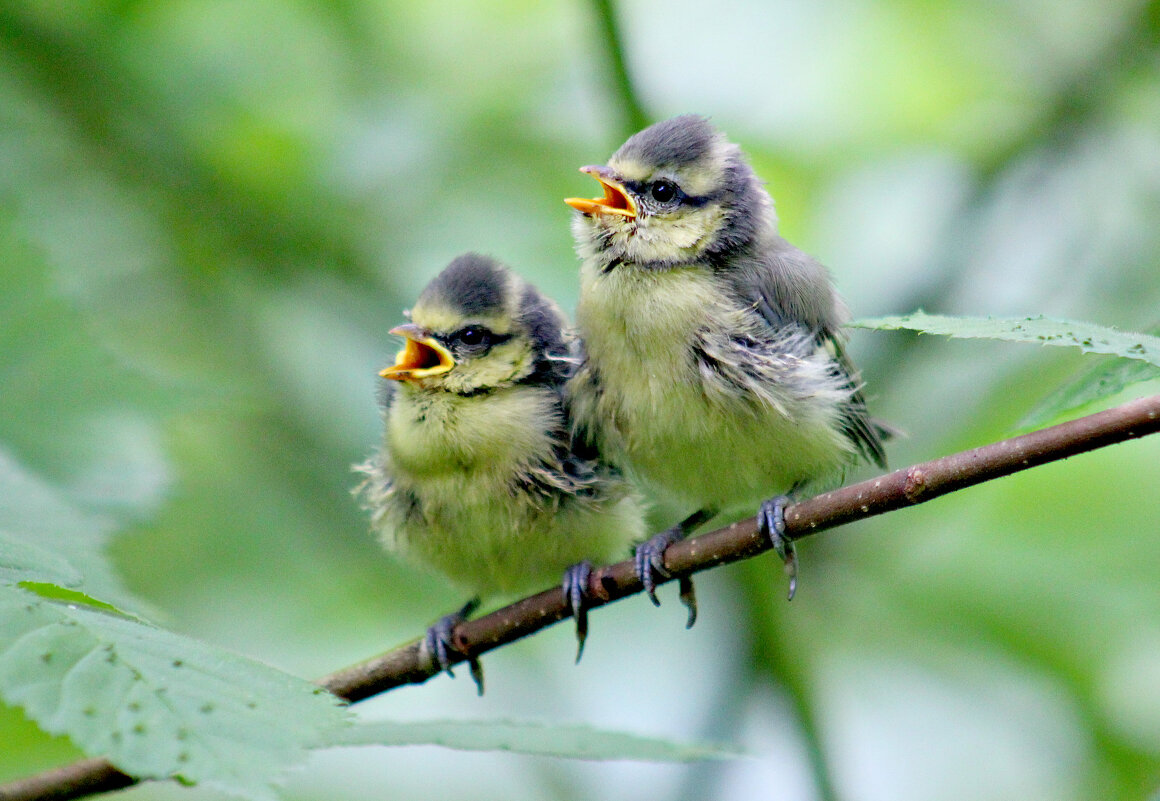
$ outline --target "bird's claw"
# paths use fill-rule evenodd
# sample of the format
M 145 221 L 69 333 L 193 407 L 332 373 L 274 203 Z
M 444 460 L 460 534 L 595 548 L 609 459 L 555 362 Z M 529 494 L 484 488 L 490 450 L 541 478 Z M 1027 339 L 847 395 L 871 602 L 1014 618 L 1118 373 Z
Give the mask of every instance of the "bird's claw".
M 762 533 L 769 538 L 775 551 L 782 560 L 789 583 L 787 600 L 792 600 L 796 592 L 797 558 L 793 540 L 785 536 L 785 509 L 790 500 L 788 496 L 783 495 L 765 501 L 761 504 L 758 514 L 759 525 Z
M 478 658 L 474 656 L 469 656 L 467 660 L 469 668 L 469 673 L 476 687 L 478 696 L 484 695 L 484 677 L 482 665 Z
M 454 679 L 449 651 L 453 648 L 452 643 L 452 630 L 464 618 L 457 613 L 453 613 L 445 616 L 427 629 L 423 644 L 423 649 L 431 664 Z
M 479 599 L 473 599 L 458 611 L 444 616 L 427 630 L 423 641 L 422 648 L 431 664 L 454 679 L 452 667 L 452 651 L 462 653 L 455 643 L 453 632 L 455 627 L 466 620 L 480 606 Z M 484 691 L 482 666 L 477 657 L 464 654 L 479 695 Z
M 669 545 L 683 538 L 683 531 L 678 527 L 673 527 L 657 534 L 636 547 L 634 558 L 636 572 L 643 585 L 645 592 L 655 606 L 660 606 L 660 602 L 656 595 L 656 578 L 659 576 L 666 579 L 671 578 L 671 573 L 664 567 L 664 552 Z
M 684 525 L 678 525 L 659 533 L 637 546 L 634 558 L 636 572 L 647 595 L 654 605 L 660 607 L 660 602 L 656 595 L 657 576 L 667 579 L 673 577 L 664 564 L 664 553 L 668 546 L 684 538 L 685 530 Z M 679 578 L 679 598 L 688 610 L 687 629 L 695 623 L 697 613 L 697 606 L 692 577 L 684 576 Z
M 570 609 L 576 625 L 576 635 L 578 643 L 576 662 L 580 661 L 584 648 L 588 632 L 588 584 L 593 569 L 590 561 L 583 561 L 569 567 L 565 572 L 562 584 L 564 600 Z
M 681 602 L 688 610 L 688 615 L 686 625 L 686 629 L 691 628 L 695 623 L 697 616 L 697 604 L 693 582 L 692 578 L 688 576 L 682 576 L 679 580 L 679 598 Z

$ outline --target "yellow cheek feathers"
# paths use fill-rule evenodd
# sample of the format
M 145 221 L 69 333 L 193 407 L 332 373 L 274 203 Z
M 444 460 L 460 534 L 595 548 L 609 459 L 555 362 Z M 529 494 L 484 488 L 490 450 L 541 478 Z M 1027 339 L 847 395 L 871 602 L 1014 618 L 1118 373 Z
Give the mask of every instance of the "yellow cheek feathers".
M 630 219 L 637 218 L 637 207 L 623 186 L 614 178 L 611 170 L 604 166 L 585 166 L 580 168 L 580 172 L 590 175 L 600 182 L 604 190 L 603 197 L 590 199 L 584 198 L 565 198 L 565 203 L 587 215 L 604 214 L 618 214 Z
M 449 351 L 423 328 L 410 322 L 395 328 L 389 332 L 406 338 L 404 347 L 397 355 L 395 364 L 382 370 L 379 375 L 394 380 L 415 380 L 448 372 L 456 365 L 454 359 Z

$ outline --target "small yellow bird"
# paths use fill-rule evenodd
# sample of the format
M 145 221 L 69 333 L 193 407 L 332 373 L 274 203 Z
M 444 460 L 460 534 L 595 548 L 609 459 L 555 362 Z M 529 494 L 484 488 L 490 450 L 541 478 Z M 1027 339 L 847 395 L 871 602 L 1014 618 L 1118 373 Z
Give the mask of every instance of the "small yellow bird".
M 606 165 L 580 168 L 601 183 L 602 197 L 566 199 L 576 211 L 572 228 L 582 263 L 577 323 L 587 356 L 567 391 L 578 433 L 657 492 L 686 507 L 689 517 L 637 547 L 636 568 L 653 602 L 655 575 L 665 576 L 664 549 L 718 514 L 738 516 L 758 506 L 761 525 L 786 563 L 792 597 L 796 584 L 796 559 L 791 542 L 783 536 L 786 494 L 838 475 L 860 455 L 884 467 L 883 439 L 890 429 L 869 418 L 857 375 L 845 353 L 841 326 L 847 314 L 824 266 L 779 236 L 772 201 L 740 151 L 702 117 L 687 114 L 654 125 L 629 138 Z M 691 626 L 697 612 L 690 580 L 681 587 Z
M 503 265 L 487 257 L 469 253 L 453 260 L 424 290 L 410 313 L 410 322 L 391 330 L 406 340 L 393 365 L 380 372 L 385 379 L 381 400 L 384 434 L 381 450 L 357 469 L 367 477 L 357 490 L 384 545 L 421 565 L 434 568 L 474 595 L 460 612 L 446 616 L 428 630 L 424 648 L 439 667 L 450 672 L 451 629 L 478 608 L 479 599 L 537 590 L 564 576 L 563 589 L 577 622 L 578 660 L 587 630 L 585 590 L 593 561 L 606 562 L 618 557 L 646 533 L 641 499 L 631 485 L 591 447 L 574 439 L 562 389 L 578 362 L 575 343 L 557 306 Z M 470 662 L 482 693 L 478 662 Z

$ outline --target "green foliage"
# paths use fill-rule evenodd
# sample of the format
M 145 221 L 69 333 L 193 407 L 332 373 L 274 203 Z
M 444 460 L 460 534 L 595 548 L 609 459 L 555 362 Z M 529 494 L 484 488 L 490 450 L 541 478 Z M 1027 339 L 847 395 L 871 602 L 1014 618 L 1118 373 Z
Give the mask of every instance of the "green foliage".
M 958 338 L 979 338 L 1077 348 L 1086 353 L 1106 354 L 1144 361 L 1160 369 L 1160 338 L 1146 334 L 1126 332 L 1089 323 L 1053 319 L 1041 316 L 1016 319 L 956 317 L 929 314 L 919 311 L 907 315 L 860 320 L 850 323 L 852 327 L 886 330 L 909 330 Z
M 66 734 L 88 754 L 106 756 L 123 770 L 144 778 L 178 777 L 256 798 L 269 797 L 270 784 L 329 728 L 343 721 L 333 698 L 313 685 L 252 661 L 121 615 L 106 604 L 88 604 L 85 595 L 60 591 L 55 585 L 92 591 L 105 585 L 106 560 L 85 542 L 91 523 L 21 474 L 12 464 L 2 465 L 7 504 L 0 511 L 0 698 L 21 707 L 49 733 Z M 112 592 L 124 606 L 132 601 L 122 592 Z M 74 566 L 74 562 L 92 571 L 93 579 Z M 55 539 L 59 547 L 42 547 Z
M 462 750 L 497 751 L 585 760 L 630 760 L 660 762 L 684 762 L 735 757 L 739 752 L 721 746 L 685 744 L 668 740 L 597 729 L 589 726 L 535 723 L 522 721 L 449 721 L 395 722 L 363 722 L 337 731 L 328 743 L 335 746 L 384 745 L 388 746 L 433 745 Z
M 1131 385 L 1160 378 L 1160 366 L 1134 359 L 1116 358 L 1102 360 L 1081 372 L 1043 399 L 1020 423 L 1021 427 L 1031 428 L 1044 425 L 1069 411 L 1089 405 L 1103 398 L 1117 395 Z M 1148 332 L 1152 336 L 1160 335 L 1160 327 Z
M 25 464 L 49 478 L 72 484 L 77 500 L 51 498 L 52 491 L 27 476 L 12 476 L 12 490 L 0 498 L 0 504 L 27 504 L 26 521 L 34 525 L 38 505 L 48 505 L 52 515 L 83 514 L 61 508 L 77 501 L 132 515 L 150 510 L 160 502 L 167 478 L 162 458 L 151 452 L 156 420 L 177 407 L 180 385 L 168 385 L 158 376 L 127 366 L 126 360 L 117 357 L 85 315 L 54 284 L 44 256 L 8 221 L 0 221 L 0 262 L 3 266 L 3 290 L 0 294 L 0 376 L 4 376 L 0 400 L 0 441 Z M 107 538 L 112 520 L 91 515 L 81 527 L 86 533 L 59 540 L 62 546 L 75 548 L 86 541 L 92 551 Z
M 153 645 L 240 654 L 300 676 L 320 675 L 408 640 L 465 600 L 458 591 L 382 555 L 350 495 L 350 469 L 376 442 L 375 376 L 397 347 L 388 335 L 420 288 L 453 257 L 471 248 L 501 257 L 570 309 L 578 286 L 564 197 L 590 188 L 575 168 L 607 158 L 633 117 L 705 112 L 744 147 L 775 198 L 783 234 L 826 262 L 855 315 L 878 316 L 922 307 L 943 315 L 1092 319 L 1140 331 L 1160 309 L 1160 161 L 1157 2 L 1071 0 L 1051 6 L 914 2 L 787 4 L 465 2 L 423 6 L 397 1 L 8 3 L 0 7 L 0 577 L 7 602 L 33 605 L 31 638 L 60 636 L 60 665 L 114 644 L 121 665 L 154 663 Z M 444 795 L 541 801 L 567 797 L 737 800 L 774 787 L 783 798 L 1138 800 L 1160 785 L 1160 598 L 1157 593 L 1160 437 L 1057 463 L 802 543 L 799 595 L 785 605 L 777 565 L 765 559 L 703 578 L 700 622 L 688 633 L 671 594 L 660 611 L 634 600 L 597 613 L 583 664 L 573 667 L 569 631 L 552 631 L 487 656 L 488 696 L 441 677 L 376 701 L 420 718 L 581 718 L 604 730 L 660 730 L 667 742 L 738 741 L 755 758 L 662 765 L 619 765 L 443 750 L 319 752 L 286 792 L 288 798 L 426 797 L 436 775 Z M 1146 377 L 1153 365 L 1137 359 L 1081 357 L 1086 332 L 1065 325 L 1051 349 L 856 332 L 851 344 L 873 413 L 909 432 L 889 445 L 890 463 L 900 466 L 1003 437 L 1044 393 L 1074 381 L 1044 416 Z M 8 707 L 0 711 L 0 782 L 76 757 Z M 198 686 L 159 659 L 157 684 L 180 694 Z M 176 753 L 172 738 L 156 737 L 155 767 Z M 466 745 L 488 746 L 487 723 L 462 733 Z M 237 733 L 280 752 L 280 733 Z M 166 786 L 144 785 L 134 798 L 172 797 Z M 134 620 L 94 608 L 96 600 L 138 615 Z M 608 20 L 620 22 L 619 43 L 601 31 Z M 151 729 L 176 733 L 178 713 Z
M 1065 414 L 1101 399 L 1119 394 L 1131 385 L 1160 378 L 1160 339 L 1152 333 L 1127 332 L 1090 323 L 1053 319 L 1040 316 L 1015 319 L 957 317 L 927 314 L 920 311 L 906 315 L 858 320 L 851 323 L 851 327 L 882 330 L 906 330 L 966 339 L 984 339 L 1078 348 L 1083 352 L 1117 356 L 1109 363 L 1099 363 L 1081 371 L 1043 399 L 1022 419 L 1021 428 L 1044 425 Z
M 141 778 L 177 778 L 191 784 L 203 784 L 253 799 L 273 798 L 272 783 L 330 728 L 344 721 L 334 698 L 320 688 L 252 661 L 119 615 L 82 606 L 45 601 L 17 587 L 0 585 L 0 694 L 7 703 L 19 705 L 48 732 L 66 735 L 89 754 L 105 756 L 124 771 Z
M 87 754 L 107 757 L 123 770 L 141 778 L 176 777 L 256 798 L 271 798 L 271 783 L 343 718 L 334 698 L 307 682 L 213 646 L 153 626 L 116 610 L 142 611 L 146 606 L 124 587 L 105 549 L 120 524 L 111 510 L 94 510 L 83 489 L 69 493 L 23 466 L 11 453 L 0 450 L 0 693 L 5 702 L 19 706 L 48 733 L 65 734 Z M 50 291 L 27 248 L 14 247 L 10 237 L 5 241 L 9 281 L 2 299 L 2 366 L 12 391 L 3 393 L 6 410 L 3 438 L 47 469 L 70 459 L 53 453 L 62 443 L 45 435 L 64 432 L 84 442 L 86 433 L 74 424 L 98 414 L 122 392 L 147 403 L 158 393 L 83 334 L 83 318 Z M 131 496 L 139 513 L 156 501 L 157 479 L 124 470 L 102 477 L 121 493 L 141 485 Z M 55 424 L 20 431 L 16 421 L 28 421 L 29 414 L 50 414 Z M 93 403 L 77 407 L 69 397 L 77 392 L 92 393 Z M 127 514 L 124 499 L 110 507 Z
M 108 538 L 115 529 L 115 523 L 106 516 L 90 512 L 69 501 L 65 495 L 20 467 L 13 458 L 0 451 L 0 484 L 6 489 L 0 496 L 0 582 L 7 584 L 30 582 L 54 584 L 103 598 L 125 609 L 138 610 L 141 603 L 125 590 L 103 550 Z

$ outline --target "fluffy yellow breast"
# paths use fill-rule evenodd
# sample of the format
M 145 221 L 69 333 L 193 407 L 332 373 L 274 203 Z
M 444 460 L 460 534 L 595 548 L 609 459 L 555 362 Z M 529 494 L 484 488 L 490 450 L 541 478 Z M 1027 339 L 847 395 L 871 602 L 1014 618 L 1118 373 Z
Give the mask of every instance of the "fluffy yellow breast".
M 622 267 L 604 273 L 587 266 L 581 274 L 581 292 L 577 318 L 589 356 L 594 362 L 624 369 L 626 373 L 641 372 L 646 375 L 663 371 L 669 376 L 691 369 L 688 352 L 697 331 L 713 316 L 728 315 L 731 310 L 721 307 L 721 293 L 715 288 L 713 276 L 707 271 L 693 267 L 653 271 Z
M 759 333 L 754 314 L 720 288 L 709 270 L 692 268 L 652 271 L 622 265 L 606 273 L 587 265 L 582 273 L 582 293 L 577 316 L 587 348 L 588 363 L 571 391 L 577 416 L 612 458 L 631 467 L 646 482 L 701 508 L 724 509 L 759 501 L 811 477 L 828 474 L 847 460 L 850 450 L 837 420 L 840 404 L 848 394 L 830 368 L 828 358 L 814 354 L 751 354 L 733 343 Z M 712 359 L 732 357 L 749 362 L 715 364 Z
M 550 454 L 555 443 L 553 436 L 561 424 L 561 415 L 555 392 L 517 385 L 485 394 L 465 397 L 445 392 L 399 392 L 392 404 L 386 427 L 386 446 L 394 469 L 417 478 L 462 472 L 480 471 L 493 474 L 498 483 L 509 479 L 520 467 Z

